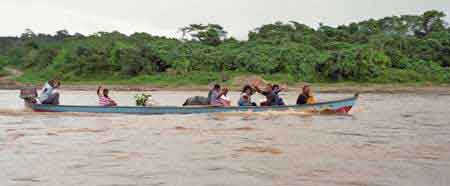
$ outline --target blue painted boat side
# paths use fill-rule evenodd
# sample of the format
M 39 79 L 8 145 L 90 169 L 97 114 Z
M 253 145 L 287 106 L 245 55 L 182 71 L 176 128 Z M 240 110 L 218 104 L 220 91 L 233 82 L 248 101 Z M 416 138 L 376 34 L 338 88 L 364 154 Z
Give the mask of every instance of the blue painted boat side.
M 337 110 L 343 108 L 350 107 L 350 108 L 354 106 L 358 97 L 358 96 L 348 99 L 319 103 L 311 105 L 295 105 L 285 106 L 263 107 L 213 107 L 209 106 L 205 107 L 177 107 L 169 106 L 147 107 L 113 107 L 91 106 L 58 105 L 32 105 L 32 109 L 36 111 L 45 112 L 64 112 L 97 113 L 110 113 L 133 114 L 158 115 L 161 114 L 194 114 L 205 113 L 228 112 L 245 112 L 250 111 L 255 112 L 276 111 L 297 110 L 295 111 L 310 110 Z

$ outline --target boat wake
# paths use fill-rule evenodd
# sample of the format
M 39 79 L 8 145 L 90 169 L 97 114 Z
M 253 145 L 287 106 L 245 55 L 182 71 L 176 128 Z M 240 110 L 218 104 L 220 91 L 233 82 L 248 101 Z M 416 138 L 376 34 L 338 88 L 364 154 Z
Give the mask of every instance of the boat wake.
M 65 113 L 61 112 L 57 113 L 51 112 L 35 112 L 30 109 L 26 108 L 22 108 L 24 109 L 0 109 L 0 116 L 47 116 L 64 116 L 83 117 L 110 117 L 111 115 L 100 114 L 96 113 L 68 113 L 70 112 Z
M 0 116 L 22 116 L 31 115 L 29 114 L 34 113 L 30 110 L 26 109 L 0 109 Z
M 224 117 L 228 116 L 247 117 L 256 117 L 260 116 L 264 117 L 279 116 L 297 116 L 301 117 L 322 116 L 330 116 L 343 115 L 352 116 L 349 114 L 344 114 L 333 111 L 332 110 L 316 111 L 310 110 L 312 111 L 305 111 L 289 110 L 287 111 L 277 111 L 257 112 L 250 112 L 252 111 L 246 112 L 230 112 L 218 113 L 214 113 L 213 116 L 219 117 L 223 116 Z

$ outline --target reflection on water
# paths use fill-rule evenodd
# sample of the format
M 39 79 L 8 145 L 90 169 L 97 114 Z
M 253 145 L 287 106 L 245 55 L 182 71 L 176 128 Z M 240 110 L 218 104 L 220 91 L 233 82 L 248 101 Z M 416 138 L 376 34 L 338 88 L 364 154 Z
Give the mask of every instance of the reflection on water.
M 122 185 L 444 185 L 450 185 L 450 134 L 449 95 L 417 95 L 411 94 L 386 95 L 364 94 L 351 115 L 330 115 L 314 113 L 280 112 L 254 113 L 248 112 L 174 116 L 148 116 L 65 113 L 35 113 L 25 110 L 17 96 L 17 91 L 0 91 L 0 165 L 1 169 L 0 180 L 3 185 L 97 185 L 101 186 Z M 97 102 L 95 92 L 63 92 L 63 104 L 93 105 Z M 204 94 L 199 92 L 155 92 L 154 97 L 163 105 L 180 105 L 188 96 Z M 112 92 L 113 96 L 123 105 L 132 105 L 134 93 L 122 92 Z M 318 98 L 329 100 L 351 96 L 338 94 L 319 94 Z M 295 101 L 295 93 L 284 94 L 287 103 Z M 232 93 L 236 100 L 238 93 Z

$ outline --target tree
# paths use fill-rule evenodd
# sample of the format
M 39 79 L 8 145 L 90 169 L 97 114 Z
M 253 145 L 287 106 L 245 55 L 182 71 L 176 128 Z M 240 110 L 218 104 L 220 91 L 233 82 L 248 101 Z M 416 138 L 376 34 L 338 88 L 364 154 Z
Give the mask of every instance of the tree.
M 399 82 L 418 81 L 426 81 L 450 83 L 450 29 L 444 19 L 442 12 L 432 10 L 420 15 L 400 15 L 351 23 L 347 25 L 331 26 L 322 24 L 316 29 L 295 21 L 265 24 L 249 32 L 249 40 L 238 40 L 228 36 L 222 26 L 215 24 L 193 24 L 179 30 L 183 33 L 183 39 L 177 39 L 151 35 L 147 33 L 135 33 L 129 36 L 116 31 L 110 32 L 101 32 L 84 36 L 80 34 L 70 35 L 68 30 L 61 30 L 52 35 L 48 34 L 36 33 L 28 29 L 19 37 L 0 37 L 0 58 L 2 64 L 13 65 L 27 73 L 32 73 L 33 80 L 46 79 L 56 75 L 67 80 L 108 80 L 125 79 L 142 75 L 163 78 L 167 74 L 170 81 L 179 80 L 171 75 L 181 75 L 180 81 L 209 83 L 210 80 L 228 80 L 231 74 L 252 73 L 272 78 L 314 82 L 327 81 Z M 198 77 L 202 81 L 196 81 Z
M 439 11 L 433 10 L 425 12 L 422 16 L 422 25 L 425 36 L 432 32 L 436 32 L 445 30 L 445 23 L 443 19 L 446 16 L 445 13 Z
M 226 39 L 227 35 L 227 33 L 222 26 L 221 26 L 217 24 L 210 24 L 206 25 L 200 24 L 192 24 L 188 26 L 180 29 L 182 33 L 184 39 L 187 34 L 189 34 L 192 39 L 213 46 L 217 46 L 222 43 L 222 41 Z
M 60 30 L 56 32 L 55 39 L 58 40 L 62 40 L 68 37 L 70 37 L 70 35 L 68 31 L 66 30 Z
M 36 35 L 32 30 L 27 28 L 23 34 L 21 36 L 22 39 L 29 39 L 35 37 Z

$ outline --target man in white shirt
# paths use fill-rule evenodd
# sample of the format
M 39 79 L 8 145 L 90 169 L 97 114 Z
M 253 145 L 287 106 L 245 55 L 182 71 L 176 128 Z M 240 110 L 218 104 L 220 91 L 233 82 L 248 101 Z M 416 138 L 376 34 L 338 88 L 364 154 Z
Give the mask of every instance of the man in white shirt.
M 46 104 L 59 105 L 59 92 L 56 90 L 59 88 L 60 84 L 60 82 L 56 80 L 49 80 L 44 86 L 41 93 L 40 97 L 38 98 L 41 104 Z

